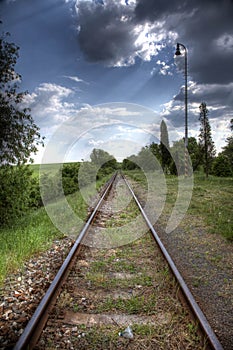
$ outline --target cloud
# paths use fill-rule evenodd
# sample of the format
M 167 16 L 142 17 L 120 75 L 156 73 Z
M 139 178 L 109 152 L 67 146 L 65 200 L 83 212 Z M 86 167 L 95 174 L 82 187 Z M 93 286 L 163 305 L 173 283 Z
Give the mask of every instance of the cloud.
M 78 35 L 78 41 L 81 49 L 88 60 L 92 62 L 100 62 L 108 66 L 128 66 L 134 64 L 137 57 L 144 61 L 149 61 L 155 56 L 167 48 L 174 50 L 174 46 L 177 41 L 184 43 L 188 50 L 188 58 L 189 74 L 192 79 L 200 83 L 228 83 L 232 81 L 232 77 L 229 73 L 232 69 L 233 41 L 233 29 L 232 25 L 233 11 L 233 2 L 229 0 L 223 0 L 220 7 L 219 1 L 206 0 L 188 1 L 173 0 L 175 1 L 161 0 L 154 1 L 148 0 L 140 0 L 131 2 L 114 0 L 96 1 L 77 0 L 76 4 Z M 161 74 L 165 74 L 165 71 L 157 59 Z
M 152 57 L 157 55 L 163 49 L 165 41 L 170 42 L 176 38 L 176 34 L 173 30 L 168 31 L 164 30 L 162 22 L 150 23 L 142 23 L 135 21 L 135 2 L 131 2 L 107 0 L 103 2 L 93 1 L 77 0 L 76 4 L 78 35 L 78 41 L 81 49 L 88 60 L 92 62 L 100 62 L 108 66 L 128 66 L 134 64 L 137 57 L 145 61 L 150 61 Z
M 228 126 L 230 119 L 233 118 L 233 83 L 223 84 L 200 84 L 190 81 L 188 88 L 188 121 L 189 135 L 191 136 L 198 137 L 200 126 L 199 119 L 199 107 L 202 101 L 206 102 L 209 115 L 208 115 L 212 130 L 212 136 L 218 151 L 221 151 L 221 147 L 223 147 L 226 139 L 230 134 L 230 129 Z M 181 87 L 180 91 L 166 104 L 164 106 L 163 116 L 170 120 L 180 133 L 182 135 L 184 127 L 184 87 Z
M 97 147 L 97 148 L 104 144 L 104 141 L 102 140 L 96 140 L 92 139 L 88 141 L 88 145 L 95 147 Z
M 175 1 L 161 0 L 154 1 L 146 0 L 138 0 L 135 10 L 136 18 L 142 23 L 158 21 L 164 21 L 163 30 L 167 32 L 171 30 L 177 34 L 178 41 L 184 44 L 188 50 L 188 61 L 189 75 L 196 81 L 200 83 L 220 83 L 220 84 L 232 82 L 232 75 L 228 73 L 232 71 L 233 41 L 233 28 L 232 24 L 233 12 L 233 2 L 230 0 L 217 1 L 207 0 L 186 1 L 174 0 Z
M 155 63 L 160 67 L 159 70 L 159 74 L 164 75 L 173 75 L 171 71 L 171 65 L 170 67 L 167 63 L 166 65 L 166 62 L 159 60 Z
M 77 76 L 63 76 L 66 78 L 76 82 L 77 83 L 81 83 L 90 84 Z
M 71 89 L 58 85 L 50 83 L 43 83 L 38 87 L 31 94 L 27 94 L 24 99 L 23 105 L 31 109 L 31 114 L 33 118 L 38 125 L 42 130 L 40 131 L 46 131 L 46 134 L 56 126 L 68 119 L 70 115 L 72 115 L 76 109 L 73 103 L 67 101 L 71 97 L 73 93 Z

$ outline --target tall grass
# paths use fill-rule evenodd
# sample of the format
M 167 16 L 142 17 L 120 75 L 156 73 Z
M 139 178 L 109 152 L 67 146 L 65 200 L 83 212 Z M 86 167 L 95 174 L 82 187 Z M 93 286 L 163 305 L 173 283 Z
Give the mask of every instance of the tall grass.
M 6 275 L 20 266 L 25 259 L 38 252 L 47 249 L 51 244 L 54 238 L 61 237 L 60 233 L 53 225 L 46 213 L 44 208 L 32 212 L 22 219 L 16 224 L 10 228 L 0 228 L 0 283 L 2 283 Z
M 190 227 L 198 223 L 199 228 L 201 224 L 205 230 L 210 233 L 214 233 L 222 235 L 230 241 L 233 241 L 233 213 L 232 209 L 233 197 L 233 178 L 222 178 L 214 176 L 210 176 L 207 180 L 204 174 L 196 173 L 194 175 L 194 186 L 192 194 L 192 198 L 184 220 L 181 225 L 185 226 L 187 222 Z M 166 194 L 166 201 L 162 215 L 159 221 L 164 223 L 164 222 L 171 213 L 177 197 L 178 186 L 177 188 L 178 178 L 174 176 L 166 176 L 167 193 Z M 134 170 L 126 172 L 135 180 L 141 182 L 145 187 L 145 179 L 140 170 Z
M 220 234 L 227 238 L 229 240 L 233 241 L 233 213 L 232 209 L 233 197 L 233 178 L 223 178 L 211 176 L 207 179 L 203 175 L 196 174 L 194 178 L 194 186 L 192 200 L 189 207 L 188 214 L 189 214 L 201 217 L 206 225 L 206 229 L 210 232 Z
M 24 261 L 32 256 L 49 248 L 54 240 L 62 238 L 65 234 L 59 231 L 54 225 L 50 219 L 44 207 L 36 210 L 32 210 L 12 225 L 12 227 L 4 227 L 0 228 L 0 284 L 2 284 L 7 274 L 11 273 L 20 267 Z M 88 212 L 88 205 L 83 198 L 81 193 L 78 191 L 66 197 L 67 200 L 72 209 L 76 212 L 81 219 L 85 220 Z M 96 183 L 96 188 L 97 190 L 109 179 L 110 175 L 103 177 Z M 90 198 L 94 195 L 93 191 L 86 189 Z M 48 205 L 56 206 L 59 199 Z M 35 167 L 36 172 L 39 167 Z M 78 236 L 78 231 L 75 232 Z

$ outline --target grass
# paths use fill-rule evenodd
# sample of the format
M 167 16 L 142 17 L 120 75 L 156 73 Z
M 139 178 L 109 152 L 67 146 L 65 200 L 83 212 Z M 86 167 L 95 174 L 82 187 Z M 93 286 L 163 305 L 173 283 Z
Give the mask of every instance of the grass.
M 22 262 L 26 259 L 40 251 L 48 249 L 54 239 L 61 237 L 60 233 L 53 225 L 43 208 L 39 209 L 39 210 L 32 212 L 18 222 L 18 224 L 10 228 L 4 228 L 0 229 L 0 284 L 4 281 L 5 276 L 21 266 Z
M 97 311 L 100 312 L 105 312 L 116 311 L 124 313 L 133 314 L 145 314 L 149 315 L 154 314 L 154 308 L 157 303 L 156 293 L 154 293 L 148 296 L 140 295 L 142 296 L 133 296 L 129 299 L 124 300 L 126 299 L 118 298 L 116 301 L 111 298 L 106 299 L 106 300 L 98 305 Z
M 210 233 L 215 233 L 223 236 L 229 241 L 233 241 L 233 226 L 232 213 L 233 191 L 233 178 L 223 178 L 211 176 L 206 180 L 205 176 L 199 173 L 194 173 L 194 185 L 192 193 L 192 198 L 184 220 L 183 220 L 182 225 L 191 228 L 197 226 L 204 229 Z M 166 223 L 167 219 L 171 214 L 173 208 L 177 197 L 178 187 L 178 178 L 174 176 L 167 176 L 166 179 L 167 190 L 166 197 L 166 202 L 161 216 L 159 220 L 162 225 Z M 138 169 L 137 171 L 127 172 L 127 174 L 145 186 L 145 178 Z
M 205 225 L 207 230 L 212 233 L 217 233 L 222 235 L 229 240 L 233 241 L 233 226 L 232 213 L 233 191 L 233 178 L 220 178 L 212 176 L 211 175 L 209 179 L 205 179 L 204 177 L 197 174 L 194 178 L 194 187 L 192 200 L 189 207 L 188 214 L 196 216 L 201 217 Z
M 60 231 L 53 224 L 44 208 L 41 208 L 37 210 L 32 210 L 10 227 L 0 228 L 0 286 L 4 281 L 6 276 L 22 266 L 23 262 L 32 256 L 49 248 L 54 240 L 62 237 L 66 234 Z M 66 197 L 69 204 L 80 219 L 84 220 L 87 216 L 88 205 L 87 205 L 79 191 Z M 57 200 L 49 205 L 49 209 L 53 211 L 62 223 L 63 218 L 64 219 L 62 211 L 62 202 Z M 107 178 L 102 178 L 96 185 L 98 190 L 107 180 Z M 39 165 L 31 165 L 35 171 L 35 177 L 37 172 L 39 169 Z M 87 190 L 89 197 L 94 193 Z M 77 226 L 74 234 L 77 234 L 79 228 Z M 81 229 L 82 220 L 79 224 Z

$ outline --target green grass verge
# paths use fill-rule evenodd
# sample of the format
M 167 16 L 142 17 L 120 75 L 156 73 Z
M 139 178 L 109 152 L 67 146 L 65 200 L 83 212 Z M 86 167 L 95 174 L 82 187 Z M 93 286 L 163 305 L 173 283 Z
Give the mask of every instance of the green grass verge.
M 55 228 L 47 215 L 46 210 L 42 208 L 33 212 L 32 212 L 18 222 L 19 223 L 10 228 L 4 228 L 0 229 L 0 284 L 4 281 L 5 276 L 21 266 L 23 261 L 38 252 L 47 249 L 51 244 L 54 238 L 61 237 L 60 232 Z
M 182 223 L 185 227 L 186 223 L 193 227 L 197 224 L 200 228 L 201 225 L 207 232 L 219 234 L 225 237 L 228 241 L 233 241 L 233 226 L 232 213 L 233 191 L 233 178 L 223 178 L 212 176 L 210 176 L 207 180 L 204 175 L 195 172 L 194 177 L 194 184 L 191 202 L 187 211 L 185 218 Z M 177 197 L 178 185 L 178 178 L 174 176 L 167 176 L 166 181 L 167 189 L 165 206 L 160 221 L 162 222 L 167 219 L 171 213 Z M 138 171 L 127 171 L 127 174 L 135 180 L 142 184 L 146 188 L 146 180 L 141 171 L 137 170 Z
M 0 286 L 4 281 L 5 277 L 20 267 L 24 261 L 32 256 L 49 248 L 54 240 L 65 236 L 54 226 L 44 208 L 39 208 L 41 209 L 31 211 L 17 222 L 9 228 L 5 227 L 0 229 Z M 72 209 L 78 214 L 79 218 L 86 220 L 88 206 L 79 191 L 66 197 L 67 200 Z M 104 177 L 96 183 L 96 187 L 97 191 L 106 182 L 109 177 Z M 57 200 L 49 205 L 60 208 L 59 204 L 59 200 Z M 90 198 L 93 194 L 93 190 L 86 190 Z M 61 220 L 62 218 L 62 212 L 61 214 Z
M 214 233 L 221 234 L 229 240 L 233 241 L 233 226 L 232 213 L 233 191 L 233 178 L 222 178 L 211 176 L 207 179 L 203 176 L 197 174 L 194 178 L 194 186 L 192 200 L 189 207 L 188 214 L 193 215 L 197 217 L 201 217 L 204 223 L 206 228 L 209 232 Z

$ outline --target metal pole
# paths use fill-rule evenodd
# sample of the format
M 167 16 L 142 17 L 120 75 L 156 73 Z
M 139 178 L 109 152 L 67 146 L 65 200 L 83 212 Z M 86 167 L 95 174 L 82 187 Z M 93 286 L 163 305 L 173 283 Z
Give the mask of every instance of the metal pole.
M 189 176 L 188 175 L 188 153 L 187 155 L 188 149 L 187 151 L 188 143 L 188 93 L 187 88 L 188 90 L 187 84 L 188 86 L 187 75 L 187 51 L 185 47 L 183 46 L 185 50 L 185 177 Z
M 187 56 L 187 51 L 186 47 L 182 44 L 181 43 L 177 43 L 177 46 L 176 55 L 181 55 L 180 51 L 180 47 L 181 45 L 184 50 L 185 54 L 185 143 L 184 141 L 185 147 L 185 177 L 189 176 L 188 175 L 188 156 L 187 152 L 188 142 L 188 81 Z

